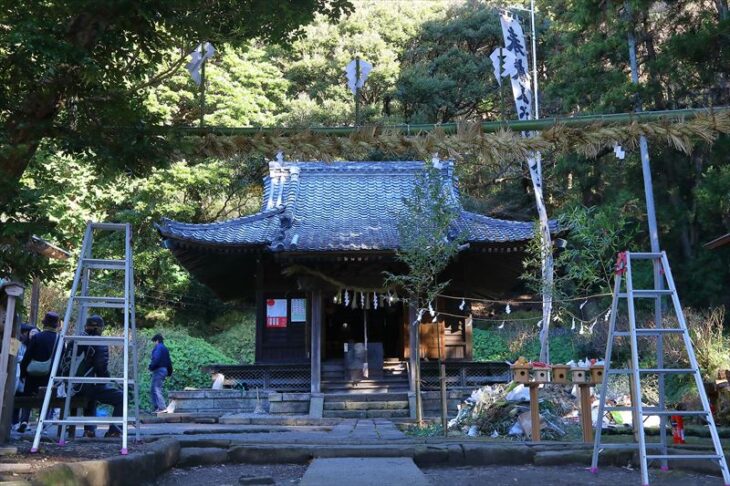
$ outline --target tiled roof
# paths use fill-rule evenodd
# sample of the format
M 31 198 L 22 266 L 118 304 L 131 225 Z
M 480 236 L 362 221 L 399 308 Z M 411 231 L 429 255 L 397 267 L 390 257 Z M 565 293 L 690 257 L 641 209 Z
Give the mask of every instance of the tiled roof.
M 403 201 L 411 195 L 419 173 L 424 170 L 424 162 L 348 162 L 330 163 L 308 162 L 271 162 L 269 175 L 264 180 L 265 189 L 261 212 L 253 215 L 222 222 L 207 224 L 187 224 L 165 219 L 157 227 L 164 239 L 174 242 L 213 247 L 236 247 L 257 246 L 276 251 L 310 251 L 395 250 L 398 246 L 397 216 L 404 208 Z M 525 241 L 532 237 L 534 223 L 496 219 L 466 211 L 461 207 L 451 162 L 439 162 L 436 166 L 451 190 L 452 200 L 459 210 L 460 216 L 457 224 L 471 243 L 503 243 Z

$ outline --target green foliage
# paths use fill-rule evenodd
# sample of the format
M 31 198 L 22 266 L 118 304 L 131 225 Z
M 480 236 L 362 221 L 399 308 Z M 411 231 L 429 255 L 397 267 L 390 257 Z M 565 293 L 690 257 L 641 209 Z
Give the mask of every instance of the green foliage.
M 72 2 L 55 1 L 8 5 L 0 13 L 0 60 L 5 67 L 0 73 L 0 111 L 3 115 L 4 130 L 0 136 L 0 182 L 14 184 L 19 180 L 44 137 L 50 137 L 57 147 L 72 154 L 94 153 L 97 160 L 123 167 L 160 156 L 152 148 L 166 145 L 158 137 L 142 137 L 134 130 L 100 131 L 101 127 L 134 127 L 146 122 L 158 122 L 159 118 L 146 109 L 144 102 L 152 88 L 181 69 L 188 54 L 201 40 L 206 40 L 221 48 L 225 42 L 241 44 L 255 38 L 274 43 L 290 41 L 302 33 L 298 27 L 311 21 L 317 13 L 333 21 L 353 8 L 347 0 L 311 0 L 271 4 L 268 0 L 204 3 L 187 0 L 171 2 L 101 2 L 85 0 Z M 7 186 L 0 193 L 0 201 L 8 201 Z
M 254 311 L 245 312 L 235 311 L 231 311 L 222 315 L 210 324 L 210 332 L 208 341 L 222 353 L 242 364 L 249 364 L 254 362 L 255 358 L 255 315 Z
M 529 360 L 538 360 L 540 352 L 540 343 L 538 334 L 526 329 L 505 331 L 497 329 L 487 329 L 473 328 L 473 356 L 475 361 L 515 361 L 518 357 L 523 356 Z M 577 360 L 587 357 L 582 353 L 580 345 L 583 339 L 574 333 L 567 332 L 555 333 L 550 337 L 551 363 L 565 363 L 571 360 Z M 519 336 L 514 336 L 515 332 Z
M 473 328 L 473 359 L 476 361 L 501 361 L 510 360 L 512 357 L 507 340 L 502 334 L 497 331 L 489 331 L 477 328 Z
M 407 266 L 408 273 L 399 275 L 387 274 L 386 285 L 398 287 L 409 299 L 411 304 L 420 310 L 428 307 L 429 303 L 435 302 L 438 295 L 449 284 L 438 280 L 440 275 L 446 268 L 451 260 L 458 252 L 459 245 L 463 237 L 454 226 L 457 215 L 451 188 L 446 186 L 441 174 L 437 169 L 427 165 L 427 169 L 418 177 L 410 197 L 404 201 L 403 213 L 397 215 L 400 246 L 396 253 L 396 258 Z
M 621 207 L 609 206 L 588 208 L 580 206 L 563 211 L 559 220 L 560 227 L 567 230 L 568 246 L 554 258 L 555 275 L 553 292 L 557 298 L 579 295 L 590 295 L 598 293 L 611 293 L 616 255 L 621 251 L 628 250 L 637 232 L 636 224 L 629 218 L 638 212 L 636 201 L 629 201 Z M 539 292 L 541 288 L 541 253 L 539 232 L 528 248 L 528 257 L 522 262 L 526 270 L 522 278 L 534 289 Z
M 492 75 L 492 64 L 489 56 L 494 48 L 503 44 L 498 10 L 489 3 L 470 1 L 462 5 L 454 6 L 447 11 L 445 16 L 424 23 L 419 34 L 413 41 L 404 55 L 403 68 L 398 79 L 397 98 L 403 106 L 405 119 L 411 123 L 428 122 L 449 122 L 459 118 L 477 115 L 493 110 L 499 99 L 496 81 Z
M 154 334 L 161 333 L 165 339 L 165 345 L 169 350 L 174 370 L 173 376 L 167 379 L 165 385 L 165 390 L 182 390 L 187 387 L 200 388 L 210 388 L 212 384 L 210 374 L 202 371 L 201 367 L 212 364 L 236 364 L 235 360 L 227 356 L 204 339 L 190 336 L 187 331 L 181 329 L 160 328 L 156 329 L 145 329 L 140 334 L 138 344 L 138 351 L 140 359 L 140 383 L 141 405 L 143 409 L 150 408 L 149 395 L 151 376 L 147 368 L 153 347 L 153 343 L 149 340 Z

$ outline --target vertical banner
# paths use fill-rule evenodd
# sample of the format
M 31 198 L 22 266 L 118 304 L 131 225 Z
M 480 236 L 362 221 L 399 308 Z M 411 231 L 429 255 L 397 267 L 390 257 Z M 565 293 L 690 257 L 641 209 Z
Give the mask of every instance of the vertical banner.
M 518 118 L 522 120 L 529 120 L 532 115 L 532 91 L 530 82 L 527 50 L 522 27 L 517 19 L 509 11 L 503 11 L 500 18 L 506 53 L 504 60 L 503 73 L 509 76 L 516 105 Z
M 266 302 L 267 305 L 266 310 L 266 328 L 286 328 L 288 323 L 287 306 L 287 299 L 268 299 Z
M 493 62 L 498 61 L 502 69 L 495 66 L 495 73 L 499 72 L 500 76 L 509 76 L 518 117 L 521 121 L 533 118 L 538 114 L 533 112 L 533 95 L 530 82 L 527 52 L 523 29 L 519 21 L 511 12 L 503 11 L 500 16 L 500 20 L 505 46 L 494 53 L 492 58 Z M 548 337 L 552 306 L 553 267 L 552 244 L 546 207 L 544 201 L 542 172 L 541 167 L 541 154 L 537 152 L 528 157 L 527 162 L 533 187 L 539 220 L 541 236 L 543 315 L 540 339 L 541 343 L 540 360 L 544 362 L 549 362 L 549 342 Z M 524 131 L 522 136 L 528 136 Z

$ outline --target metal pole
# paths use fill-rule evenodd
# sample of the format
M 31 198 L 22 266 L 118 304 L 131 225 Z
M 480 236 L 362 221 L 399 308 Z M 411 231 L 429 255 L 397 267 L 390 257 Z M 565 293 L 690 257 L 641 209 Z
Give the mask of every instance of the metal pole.
M 660 249 L 653 191 L 653 186 L 648 148 L 646 137 L 642 135 L 639 141 L 640 154 L 642 165 L 642 171 L 649 229 L 650 248 L 653 253 L 659 253 Z M 629 2 L 625 3 L 628 23 L 628 42 L 632 84 L 638 85 L 638 67 L 636 51 L 636 41 L 632 24 L 633 20 Z M 662 455 L 667 455 L 666 416 L 660 414 L 660 442 L 662 449 Z M 666 410 L 665 397 L 665 377 L 662 373 L 658 375 L 659 410 Z M 661 263 L 655 259 L 653 265 L 654 288 L 659 290 L 663 289 L 663 279 L 661 273 Z M 661 298 L 658 294 L 655 298 L 654 320 L 657 328 L 663 327 L 662 304 Z M 663 335 L 658 333 L 656 337 L 657 341 L 657 368 L 663 368 Z M 636 112 L 642 112 L 641 100 L 637 93 L 635 108 Z M 667 460 L 661 460 L 661 466 L 663 470 L 668 468 Z M 635 398 L 641 401 L 641 396 Z
M 205 42 L 201 42 L 201 54 L 203 59 L 202 61 L 201 68 L 200 103 L 200 127 L 203 128 L 205 123 L 204 121 L 205 111 L 205 68 L 206 62 L 205 55 L 206 53 Z
M 531 18 L 531 25 L 533 68 L 533 80 L 534 104 L 533 102 L 534 110 L 534 119 L 539 119 L 538 87 L 536 44 L 535 12 L 535 7 L 534 0 L 531 0 L 531 6 L 530 10 Z
M 360 68 L 360 57 L 356 57 L 355 82 L 355 127 L 359 127 L 359 113 L 360 109 L 359 107 L 360 103 L 359 98 L 359 93 L 360 89 L 358 85 L 359 83 L 361 73 Z

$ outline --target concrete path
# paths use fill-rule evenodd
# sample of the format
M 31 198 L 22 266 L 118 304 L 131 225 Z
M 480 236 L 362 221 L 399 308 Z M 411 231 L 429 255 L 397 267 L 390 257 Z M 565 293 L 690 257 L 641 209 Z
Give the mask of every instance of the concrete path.
M 386 419 L 348 419 L 343 421 L 332 429 L 331 436 L 350 441 L 362 442 L 382 440 L 391 440 L 406 439 L 405 434 L 398 429 L 392 422 Z
M 332 459 L 315 459 L 310 465 L 299 484 L 303 486 L 339 486 L 343 485 L 352 486 L 427 486 L 429 483 L 424 474 L 420 471 L 411 458 L 334 458 Z

